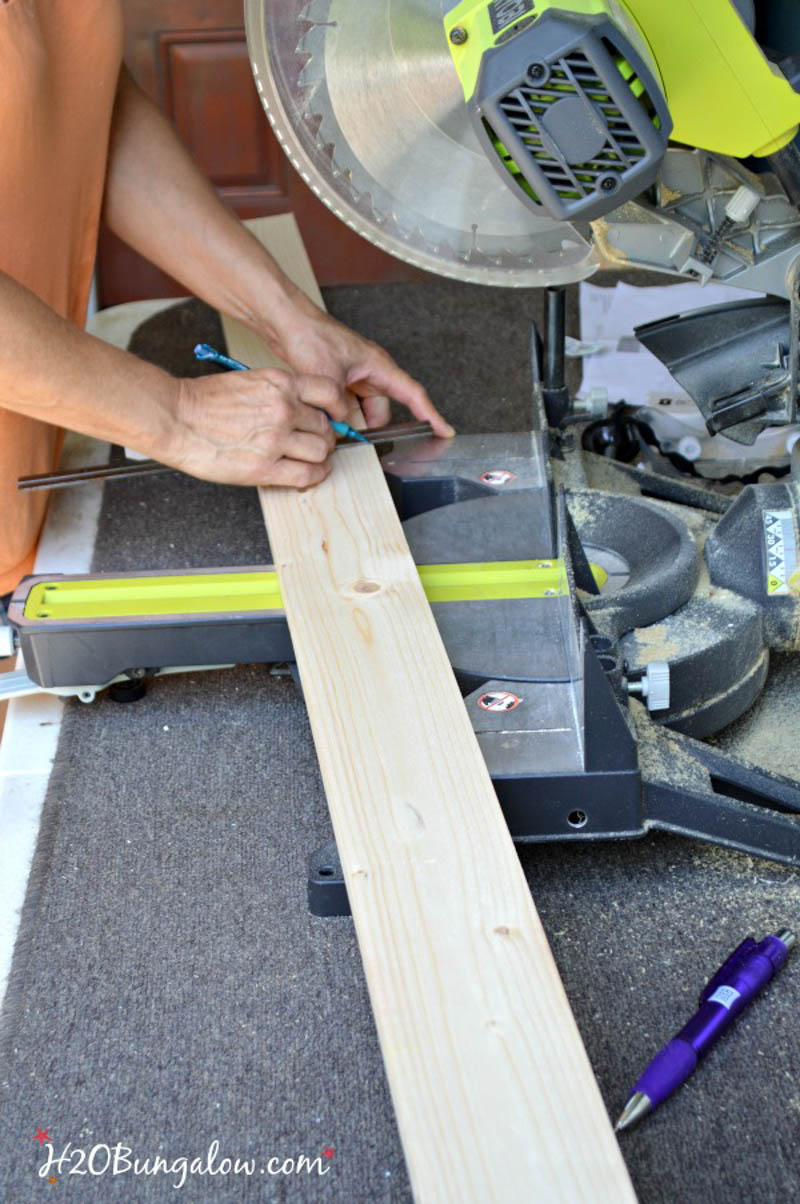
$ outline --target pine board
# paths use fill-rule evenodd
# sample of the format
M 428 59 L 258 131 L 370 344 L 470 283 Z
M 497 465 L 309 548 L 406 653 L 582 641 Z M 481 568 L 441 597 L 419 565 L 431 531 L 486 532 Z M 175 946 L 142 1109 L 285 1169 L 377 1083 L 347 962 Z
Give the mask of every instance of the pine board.
M 398 1124 L 416 1200 L 421 1204 L 623 1204 L 636 1200 L 592 1070 L 373 448 L 358 446 L 339 451 L 329 480 L 307 492 L 261 489 L 261 502 L 283 594 Z M 249 223 L 287 272 L 317 301 L 321 297 L 291 217 Z M 251 332 L 224 318 L 230 354 L 254 367 L 277 362 Z

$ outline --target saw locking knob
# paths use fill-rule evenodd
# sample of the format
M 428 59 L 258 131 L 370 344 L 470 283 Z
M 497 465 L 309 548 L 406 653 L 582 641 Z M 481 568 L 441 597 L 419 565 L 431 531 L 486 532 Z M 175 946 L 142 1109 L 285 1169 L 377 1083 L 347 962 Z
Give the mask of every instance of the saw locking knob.
M 646 701 L 649 712 L 668 709 L 670 704 L 670 672 L 668 662 L 654 661 L 647 664 L 643 675 L 638 681 L 628 682 L 628 693 L 640 695 Z

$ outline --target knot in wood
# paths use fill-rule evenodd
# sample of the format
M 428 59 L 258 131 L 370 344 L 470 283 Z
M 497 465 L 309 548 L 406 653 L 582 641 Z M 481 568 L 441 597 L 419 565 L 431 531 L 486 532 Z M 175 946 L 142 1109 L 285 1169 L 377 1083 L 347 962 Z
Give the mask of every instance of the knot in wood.
M 376 593 L 381 589 L 380 583 L 373 581 L 361 579 L 353 583 L 352 589 L 354 593 L 365 595 Z

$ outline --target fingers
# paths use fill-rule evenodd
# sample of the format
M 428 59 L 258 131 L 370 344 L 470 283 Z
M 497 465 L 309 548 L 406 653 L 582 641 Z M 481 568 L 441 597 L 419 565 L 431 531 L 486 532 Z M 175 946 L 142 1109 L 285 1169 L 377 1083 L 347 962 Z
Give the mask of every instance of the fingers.
M 268 399 L 272 405 L 276 396 L 292 405 L 301 403 L 342 421 L 346 420 L 352 398 L 348 399 L 345 387 L 332 377 L 315 374 L 296 374 L 279 369 L 249 370 L 247 377 L 247 384 L 251 401 L 255 404 Z M 245 382 L 239 377 L 236 383 L 243 387 Z M 317 423 L 307 429 L 317 429 Z M 264 389 L 263 396 L 259 385 Z
M 345 421 L 356 429 L 362 429 L 365 424 L 365 411 L 362 405 L 362 400 L 360 396 L 349 388 L 346 395 L 348 400 L 348 413 Z
M 285 360 L 298 372 L 322 372 L 337 382 L 336 392 L 347 390 L 361 398 L 370 426 L 384 424 L 390 415 L 384 398 L 394 398 L 409 408 L 419 420 L 428 421 L 438 437 L 451 438 L 455 433 L 451 425 L 440 415 L 424 388 L 396 364 L 390 355 L 376 344 L 360 336 L 322 312 L 316 312 L 311 316 L 307 314 L 294 315 L 291 328 L 283 332 L 284 341 L 283 352 Z M 333 401 L 328 384 L 329 401 L 312 397 L 317 388 L 314 384 L 303 400 L 326 409 L 337 420 L 348 421 L 347 417 Z M 311 381 L 312 377 L 300 377 L 304 381 Z
M 367 423 L 368 429 L 387 425 L 390 420 L 390 403 L 388 397 L 381 395 L 372 395 L 364 398 L 361 408 Z
M 420 420 L 430 422 L 435 434 L 443 438 L 451 438 L 455 433 L 454 429 L 438 412 L 423 386 L 391 361 L 387 364 L 372 370 L 368 379 L 349 383 L 349 388 L 362 396 L 365 412 L 370 416 L 370 402 L 380 402 L 391 396 L 406 406 Z M 388 421 L 388 403 L 385 408 L 379 404 L 376 408 L 377 413 L 386 415 L 379 424 L 370 420 L 369 425 L 380 425 Z
M 318 408 L 337 420 L 346 421 L 348 413 L 348 402 L 343 388 L 331 377 L 301 374 L 292 378 L 297 400 L 308 406 Z
M 395 385 L 391 392 L 396 399 L 406 405 L 418 419 L 430 422 L 435 434 L 443 438 L 450 438 L 454 436 L 455 430 L 437 410 L 424 387 L 407 374 L 400 371 L 402 391 Z
M 242 485 L 287 485 L 303 489 L 324 479 L 330 470 L 330 459 L 335 446 L 335 435 L 322 404 L 337 413 L 345 407 L 336 382 L 316 376 L 298 378 L 284 371 L 237 373 L 233 372 L 182 381 L 178 394 L 170 443 L 160 454 L 165 462 L 203 479 Z
M 268 478 L 261 485 L 272 487 L 286 487 L 300 489 L 305 489 L 322 482 L 329 475 L 331 468 L 330 460 L 326 460 L 323 464 L 314 464 L 304 461 L 283 458 L 271 466 Z
M 316 464 L 321 464 L 327 461 L 335 445 L 335 440 L 330 424 L 326 422 L 330 435 L 324 438 L 318 435 L 296 430 L 288 434 L 284 442 L 284 456 L 289 459 Z
M 335 447 L 335 434 L 327 415 L 324 411 L 302 403 L 297 403 L 292 418 L 292 425 L 294 430 L 312 435 L 325 443 L 329 452 Z

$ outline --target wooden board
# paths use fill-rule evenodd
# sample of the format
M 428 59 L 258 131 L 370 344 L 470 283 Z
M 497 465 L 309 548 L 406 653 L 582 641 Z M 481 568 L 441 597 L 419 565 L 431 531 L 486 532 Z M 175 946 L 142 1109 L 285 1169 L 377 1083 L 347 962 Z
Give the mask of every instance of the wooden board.
M 415 1200 L 427 1204 L 533 1204 L 623 1204 L 636 1199 L 566 996 L 373 448 L 357 446 L 337 452 L 333 473 L 320 487 L 301 493 L 278 488 L 259 491 L 278 572 Z M 305 255 L 285 220 L 266 220 L 256 231 L 299 284 L 318 300 Z M 274 362 L 249 332 L 225 321 L 230 354 L 255 367 Z

